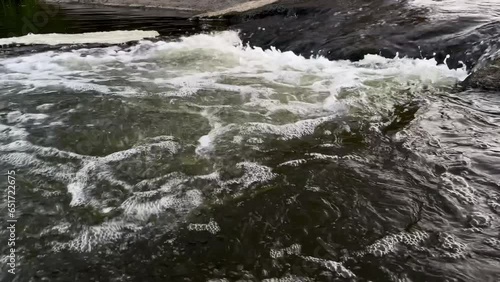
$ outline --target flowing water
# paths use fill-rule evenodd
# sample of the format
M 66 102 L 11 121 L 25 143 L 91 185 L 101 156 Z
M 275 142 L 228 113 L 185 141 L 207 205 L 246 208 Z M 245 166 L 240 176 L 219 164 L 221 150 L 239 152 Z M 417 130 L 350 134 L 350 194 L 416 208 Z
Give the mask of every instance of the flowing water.
M 66 33 L 142 29 L 159 31 L 140 34 L 133 30 L 81 35 L 85 42 L 56 34 L 3 39 L 3 52 L 0 56 L 0 170 L 15 170 L 17 184 L 17 275 L 11 276 L 3 263 L 1 281 L 500 281 L 500 95 L 494 92 L 462 91 L 455 85 L 468 75 L 465 67 L 453 69 L 430 58 L 387 58 L 371 53 L 356 61 L 336 60 L 245 44 L 248 37 L 220 22 L 197 22 L 174 16 L 152 27 L 143 15 L 129 26 L 116 19 L 130 17 L 131 10 L 106 21 L 110 9 L 68 6 L 58 12 L 63 29 L 50 28 L 43 33 Z M 429 8 L 441 7 L 437 1 L 414 1 Z M 7 244 L 1 243 L 2 261 L 7 262 Z M 437 18 L 453 12 L 439 10 L 431 14 Z M 498 6 L 492 1 L 482 1 L 492 11 Z M 4 35 L 19 30 L 14 28 L 4 28 Z M 7 238 L 8 230 L 1 228 L 0 237 Z M 21 45 L 35 39 L 40 45 Z M 6 211 L 7 202 L 3 198 L 0 207 Z M 49 45 L 57 40 L 64 45 Z

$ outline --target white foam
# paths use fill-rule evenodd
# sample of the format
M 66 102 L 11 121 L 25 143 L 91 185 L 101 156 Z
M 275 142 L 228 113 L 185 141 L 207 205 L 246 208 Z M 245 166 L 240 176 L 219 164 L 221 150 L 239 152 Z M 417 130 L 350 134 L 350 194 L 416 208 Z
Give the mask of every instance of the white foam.
M 468 248 L 467 244 L 464 243 L 458 238 L 455 235 L 447 233 L 440 233 L 438 239 L 441 244 L 440 247 L 440 255 L 446 257 L 456 259 L 462 259 L 466 257 Z
M 80 252 L 90 252 L 95 247 L 101 244 L 112 242 L 119 239 L 128 232 L 137 232 L 142 228 L 134 224 L 128 223 L 121 221 L 109 221 L 96 226 L 83 226 L 82 231 L 73 239 L 68 242 L 62 243 L 55 243 L 52 248 L 55 253 L 65 249 Z
M 38 122 L 49 117 L 45 114 L 29 114 L 31 113 L 24 114 L 19 111 L 13 111 L 8 113 L 6 117 L 8 123 L 22 123 L 20 124 L 26 123 L 31 121 Z
M 43 111 L 41 112 L 47 111 L 54 107 L 54 104 L 52 103 L 47 103 L 39 105 L 35 108 L 39 111 Z
M 0 141 L 4 141 L 11 140 L 11 141 L 16 140 L 22 140 L 26 138 L 29 134 L 28 133 L 25 129 L 15 126 L 10 126 L 2 124 L 0 124 Z
M 278 277 L 271 278 L 267 278 L 262 280 L 262 282 L 310 282 L 315 281 L 312 279 L 307 277 L 291 275 L 285 275 L 285 276 L 277 278 Z
M 490 227 L 492 223 L 493 217 L 492 215 L 487 214 L 480 212 L 474 212 L 470 215 L 470 219 L 469 224 L 473 227 L 483 228 Z
M 79 91 L 91 90 L 122 95 L 142 95 L 151 91 L 143 86 L 149 84 L 157 86 L 156 94 L 172 96 L 196 95 L 201 88 L 205 90 L 214 89 L 237 92 L 254 96 L 253 104 L 259 107 L 268 107 L 270 111 L 285 110 L 305 116 L 312 112 L 317 114 L 319 110 L 330 112 L 339 110 L 338 94 L 343 88 L 356 87 L 370 87 L 364 84 L 365 81 L 382 80 L 392 81 L 395 87 L 405 87 L 409 81 L 413 81 L 427 84 L 448 85 L 466 77 L 466 70 L 450 70 L 445 66 L 436 66 L 434 60 L 387 59 L 374 55 L 367 55 L 361 62 L 338 61 L 330 61 L 322 57 L 306 59 L 291 52 L 282 52 L 276 49 L 264 50 L 243 45 L 236 32 L 226 31 L 210 35 L 204 34 L 185 37 L 178 42 L 159 42 L 142 41 L 138 44 L 125 50 L 115 47 L 76 50 L 69 52 L 48 52 L 0 60 L 6 72 L 0 75 L 0 85 L 21 86 L 20 93 L 30 92 L 40 88 L 69 88 Z M 260 96 L 267 96 L 278 91 L 288 96 L 291 103 L 273 103 L 263 102 Z M 303 97 L 314 101 L 292 101 L 298 98 L 288 91 L 299 89 L 312 94 Z M 224 78 L 237 79 L 240 83 L 224 83 Z M 326 99 L 316 93 L 330 93 Z
M 90 252 L 95 246 L 116 240 L 129 232 L 134 233 L 141 229 L 140 221 L 147 220 L 150 216 L 159 215 L 168 211 L 180 217 L 184 216 L 202 203 L 203 197 L 199 190 L 187 186 L 190 178 L 179 173 L 173 173 L 156 178 L 144 180 L 135 184 L 120 180 L 111 168 L 111 165 L 130 160 L 143 153 L 149 155 L 158 153 L 175 154 L 180 146 L 169 136 L 160 136 L 148 139 L 149 143 L 139 145 L 123 151 L 117 152 L 101 157 L 87 156 L 59 150 L 59 149 L 34 145 L 27 141 L 19 140 L 0 146 L 0 163 L 19 168 L 29 167 L 29 174 L 42 176 L 67 185 L 67 191 L 71 196 L 70 206 L 86 205 L 102 213 L 107 213 L 115 209 L 120 212 L 119 216 L 112 221 L 108 221 L 96 226 L 87 226 L 76 223 L 82 230 L 68 241 L 56 243 L 53 247 L 54 252 L 65 249 L 81 252 Z M 94 190 L 103 188 L 97 185 L 103 180 L 115 187 L 121 187 L 126 196 L 122 202 L 116 203 L 117 198 L 109 199 L 111 194 L 105 193 L 97 197 Z M 199 176 L 217 182 L 217 174 Z M 215 223 L 209 223 L 207 227 L 210 232 L 217 230 Z M 42 191 L 43 195 L 50 197 L 58 192 Z M 59 159 L 58 163 L 46 162 L 45 158 Z M 108 207 L 109 200 L 114 203 Z M 133 192 L 137 190 L 142 192 Z
M 293 160 L 284 162 L 279 164 L 278 167 L 285 166 L 297 167 L 307 162 L 305 159 L 296 159 L 298 160 Z
M 277 249 L 271 249 L 270 252 L 270 257 L 274 259 L 278 258 L 282 258 L 286 256 L 284 255 L 300 255 L 301 253 L 302 246 L 299 244 L 294 244 L 290 246 L 285 248 Z
M 192 223 L 188 225 L 188 230 L 193 231 L 199 231 L 197 232 L 203 231 L 207 231 L 211 233 L 212 234 L 217 234 L 221 229 L 217 223 L 213 219 L 207 224 L 198 224 Z
M 345 267 L 342 263 L 331 260 L 328 260 L 314 257 L 310 256 L 301 256 L 304 260 L 316 263 L 334 273 L 344 278 L 355 278 L 356 276 L 352 271 Z
M 330 160 L 335 161 L 341 159 L 342 157 L 337 156 L 339 155 L 328 155 L 317 153 L 308 153 L 307 155 L 313 158 L 313 159 L 320 160 Z
M 474 204 L 478 202 L 477 196 L 475 194 L 475 189 L 469 185 L 467 181 L 463 177 L 459 176 L 446 172 L 441 175 L 441 188 L 448 193 L 456 198 L 463 203 L 470 204 Z
M 381 239 L 370 245 L 363 251 L 355 253 L 356 256 L 362 256 L 368 253 L 376 256 L 381 257 L 386 255 L 397 251 L 399 246 L 402 245 L 417 247 L 430 237 L 429 233 L 422 231 L 417 231 L 413 232 L 402 232 L 386 236 Z
M 24 44 L 29 45 L 40 44 L 49 45 L 72 44 L 86 44 L 95 43 L 116 44 L 139 40 L 147 38 L 154 38 L 160 35 L 158 32 L 154 31 L 130 30 L 132 31 L 118 31 L 96 32 L 73 34 L 60 34 L 56 33 L 46 34 L 29 34 L 24 36 L 7 38 L 0 39 L 0 45 L 17 44 Z
M 272 172 L 271 168 L 261 165 L 257 163 L 249 162 L 242 162 L 237 164 L 236 163 L 236 167 L 242 168 L 244 170 L 244 174 L 239 178 L 220 183 L 222 187 L 223 186 L 238 184 L 239 188 L 246 188 L 250 187 L 253 183 L 263 183 L 271 180 L 276 177 L 276 174 Z
M 247 133 L 247 134 L 255 132 L 266 134 L 271 134 L 280 136 L 280 139 L 284 140 L 288 140 L 298 138 L 304 136 L 313 134 L 317 126 L 321 124 L 334 119 L 337 115 L 330 115 L 332 116 L 321 117 L 321 118 L 301 120 L 295 123 L 280 125 L 276 125 L 264 123 L 249 123 L 243 128 L 243 132 Z
M 209 133 L 200 137 L 198 141 L 199 144 L 195 150 L 198 155 L 203 156 L 210 150 L 213 148 L 213 142 L 216 137 L 221 134 L 230 129 L 226 127 L 222 127 L 222 125 L 218 118 L 214 117 L 208 110 L 201 111 L 201 115 L 207 118 L 212 129 Z
M 487 200 L 487 204 L 492 211 L 498 214 L 500 214 L 500 196 L 496 195 L 494 195 L 490 197 L 491 198 Z
M 175 193 L 167 194 L 156 200 L 151 199 L 153 193 L 136 193 L 123 202 L 120 207 L 122 208 L 125 216 L 136 218 L 140 220 L 146 220 L 153 215 L 158 215 L 164 212 L 168 209 L 172 209 L 179 213 L 187 212 L 198 206 L 202 203 L 202 195 L 200 191 L 195 189 L 187 191 L 184 195 L 178 195 Z M 158 195 L 162 195 L 159 192 Z
M 71 206 L 76 206 L 88 203 L 86 190 L 90 190 L 95 188 L 93 183 L 97 180 L 104 180 L 118 185 L 128 190 L 132 189 L 131 185 L 123 181 L 116 179 L 115 176 L 105 169 L 109 163 L 114 163 L 122 161 L 143 153 L 150 154 L 152 153 L 153 148 L 157 148 L 162 149 L 162 152 L 166 152 L 170 154 L 175 154 L 179 148 L 179 144 L 171 140 L 170 135 L 165 138 L 157 138 L 153 143 L 136 146 L 126 150 L 115 152 L 103 157 L 89 157 L 85 158 L 82 167 L 76 172 L 75 176 L 67 186 L 68 187 L 68 191 L 72 196 Z
M 228 31 L 186 37 L 177 42 L 143 41 L 127 49 L 114 47 L 38 53 L 14 58 L 0 58 L 0 87 L 8 87 L 21 95 L 29 93 L 46 93 L 46 90 L 70 89 L 78 92 L 90 90 L 112 95 L 132 96 L 154 94 L 176 97 L 171 101 L 196 101 L 188 105 L 208 120 L 211 128 L 199 133 L 196 153 L 203 155 L 229 138 L 231 146 L 261 146 L 268 137 L 288 140 L 314 134 L 321 125 L 332 121 L 349 110 L 350 105 L 357 101 L 360 106 L 385 108 L 398 98 L 396 90 L 405 90 L 410 83 L 434 87 L 448 87 L 466 76 L 465 70 L 450 70 L 443 66 L 436 66 L 434 61 L 402 58 L 388 59 L 371 55 L 358 62 L 330 61 L 322 57 L 306 59 L 291 52 L 282 52 L 276 49 L 264 50 L 243 45 L 236 32 Z M 218 171 L 202 176 L 189 176 L 173 173 L 135 183 L 123 180 L 112 170 L 115 165 L 132 161 L 144 154 L 149 156 L 160 151 L 172 155 L 180 151 L 181 145 L 169 137 L 148 140 L 148 143 L 100 157 L 86 156 L 51 148 L 36 146 L 24 140 L 29 135 L 23 128 L 24 123 L 43 122 L 48 118 L 43 114 L 12 112 L 7 117 L 8 125 L 0 125 L 0 139 L 5 145 L 0 145 L 0 161 L 11 166 L 30 167 L 29 173 L 47 176 L 65 185 L 71 197 L 70 206 L 85 205 L 104 213 L 111 211 L 123 212 L 119 218 L 123 223 L 112 223 L 108 226 L 86 227 L 69 243 L 55 248 L 67 248 L 80 251 L 89 251 L 95 246 L 93 242 L 105 242 L 127 233 L 121 224 L 136 223 L 171 212 L 181 218 L 201 204 L 206 194 L 191 185 L 193 179 L 208 181 L 215 190 L 228 191 L 235 197 L 244 190 L 273 180 L 276 176 L 270 167 L 251 162 L 241 162 L 235 165 L 242 170 L 242 175 L 229 179 L 223 179 Z M 95 196 L 101 182 L 120 188 L 123 199 L 103 199 Z M 294 166 L 313 159 L 347 160 L 348 158 L 316 154 L 310 154 L 301 159 L 280 164 Z M 339 271 L 350 278 L 351 273 L 337 264 L 319 260 L 313 260 L 331 271 Z M 187 227 L 193 230 L 216 231 L 215 222 Z M 362 97 L 372 93 L 379 95 L 381 103 L 370 102 Z M 46 157 L 60 159 L 56 163 L 41 161 Z M 50 109 L 50 105 L 42 105 L 36 108 L 42 112 Z M 348 98 L 338 93 L 355 90 Z

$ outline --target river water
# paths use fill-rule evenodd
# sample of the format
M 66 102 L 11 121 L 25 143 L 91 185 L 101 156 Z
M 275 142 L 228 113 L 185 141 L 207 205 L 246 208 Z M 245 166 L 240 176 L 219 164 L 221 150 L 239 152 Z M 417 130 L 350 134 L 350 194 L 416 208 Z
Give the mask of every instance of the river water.
M 392 57 L 374 53 L 352 61 L 301 53 L 289 39 L 280 41 L 279 27 L 273 26 L 262 15 L 255 21 L 189 21 L 185 15 L 167 12 L 76 6 L 50 7 L 56 11 L 43 26 L 29 19 L 44 7 L 27 5 L 15 12 L 4 7 L 5 19 L 23 14 L 29 21 L 1 25 L 0 82 L 0 169 L 17 171 L 17 275 L 7 273 L 8 265 L 2 264 L 1 281 L 500 281 L 500 94 L 475 90 L 462 91 L 456 84 L 468 76 L 465 64 L 452 69 L 430 57 Z M 439 29 L 439 37 L 457 38 L 467 32 L 495 24 L 500 8 L 495 1 L 426 1 L 403 1 L 406 9 L 425 9 L 427 25 L 442 25 L 445 19 L 463 17 L 470 11 L 489 10 L 458 30 Z M 46 35 L 25 38 L 42 44 L 17 44 L 14 38 L 30 32 Z M 300 9 L 297 14 L 285 14 L 286 21 L 300 27 Z M 333 43 L 327 32 L 315 35 L 318 42 Z M 77 33 L 86 40 L 75 43 L 73 38 L 59 33 Z M 1 243 L 2 261 L 7 262 L 7 244 Z M 359 16 L 358 26 L 374 24 Z M 308 42 L 302 36 L 298 27 L 295 41 Z M 449 9 L 451 2 L 464 5 L 462 9 Z M 365 43 L 361 38 L 356 53 L 363 52 Z M 1 228 L 0 238 L 7 238 L 8 230 Z M 345 44 L 352 44 L 350 36 L 345 34 Z M 7 203 L 3 197 L 0 207 L 5 211 Z M 386 27 L 391 37 L 395 30 Z

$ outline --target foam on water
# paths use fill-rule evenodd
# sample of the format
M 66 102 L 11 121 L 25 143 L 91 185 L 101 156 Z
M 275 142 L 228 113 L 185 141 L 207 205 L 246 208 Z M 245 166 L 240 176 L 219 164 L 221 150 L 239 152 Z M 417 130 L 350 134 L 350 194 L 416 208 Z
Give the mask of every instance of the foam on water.
M 39 122 L 39 121 L 47 118 L 48 116 L 44 114 L 24 114 L 19 111 L 12 111 L 14 112 L 9 112 L 6 117 L 8 123 L 19 123 L 24 124 L 31 121 L 35 122 Z
M 414 232 L 402 232 L 397 234 L 393 234 L 386 236 L 381 239 L 370 245 L 363 251 L 355 253 L 355 256 L 362 256 L 367 254 L 371 254 L 378 257 L 381 257 L 391 253 L 396 252 L 401 245 L 405 246 L 414 247 L 418 247 L 426 240 L 430 237 L 428 233 L 423 231 L 416 231 Z
M 0 39 L 0 45 L 19 44 L 33 45 L 36 44 L 50 45 L 71 44 L 97 43 L 116 44 L 140 40 L 146 38 L 153 38 L 159 36 L 159 33 L 155 31 L 150 31 L 135 30 L 131 31 L 118 31 L 98 32 L 94 32 L 78 34 L 59 34 L 55 33 L 47 34 L 29 34 L 24 36 L 18 37 L 4 38 Z
M 487 204 L 491 210 L 495 213 L 500 215 L 500 196 L 496 195 L 493 195 L 492 197 L 491 195 L 487 202 Z
M 236 167 L 242 169 L 244 173 L 239 177 L 227 180 L 220 179 L 218 174 L 216 179 L 218 186 L 221 188 L 220 191 L 233 190 L 233 197 L 239 196 L 242 191 L 248 188 L 252 185 L 258 183 L 265 183 L 275 178 L 276 174 L 272 172 L 272 169 L 266 166 L 257 163 L 249 162 L 236 163 Z M 233 188 L 236 187 L 236 189 Z
M 211 233 L 212 234 L 216 234 L 221 230 L 219 226 L 216 221 L 211 220 L 208 224 L 198 224 L 192 223 L 188 225 L 188 230 L 193 231 L 207 231 Z
M 182 188 L 186 185 L 185 183 L 188 178 L 179 174 L 175 173 L 166 176 L 167 182 L 156 189 L 150 190 L 143 192 L 135 192 L 121 204 L 120 208 L 123 210 L 123 214 L 127 217 L 136 218 L 140 220 L 146 220 L 153 215 L 158 215 L 168 209 L 174 210 L 178 213 L 183 213 L 192 209 L 198 206 L 202 203 L 202 196 L 200 191 L 196 189 L 190 189 L 184 192 Z
M 338 115 L 331 115 L 329 116 L 312 119 L 301 120 L 293 123 L 278 125 L 259 122 L 252 122 L 239 125 L 234 124 L 230 124 L 223 126 L 219 123 L 213 125 L 214 128 L 206 135 L 202 136 L 199 140 L 199 145 L 196 150 L 198 154 L 206 153 L 208 151 L 213 147 L 213 141 L 220 136 L 230 131 L 235 130 L 246 136 L 253 136 L 256 134 L 268 136 L 272 135 L 276 136 L 279 140 L 289 140 L 298 138 L 309 135 L 315 132 L 316 127 L 326 122 L 333 120 Z M 257 137 L 250 137 L 246 142 L 253 143 L 261 143 Z M 239 144 L 243 140 L 243 136 L 238 136 L 240 140 Z
M 316 263 L 335 274 L 340 276 L 344 278 L 355 278 L 356 276 L 352 271 L 345 267 L 342 263 L 331 260 L 328 260 L 314 257 L 310 256 L 302 256 L 303 260 L 311 262 Z
M 341 89 L 348 87 L 364 87 L 363 81 L 386 80 L 402 85 L 412 81 L 447 85 L 465 77 L 467 73 L 463 70 L 450 70 L 444 65 L 436 66 L 434 61 L 428 60 L 398 59 L 387 59 L 374 55 L 367 55 L 361 62 L 329 61 L 322 57 L 307 59 L 289 52 L 281 52 L 275 49 L 265 50 L 244 46 L 235 31 L 227 31 L 209 35 L 205 34 L 182 38 L 179 42 L 158 42 L 142 41 L 138 44 L 126 49 L 115 47 L 76 50 L 69 52 L 49 52 L 14 58 L 2 59 L 0 63 L 5 71 L 0 78 L 0 85 L 21 87 L 20 93 L 32 92 L 40 88 L 68 88 L 78 91 L 94 91 L 124 95 L 145 95 L 144 83 L 150 83 L 157 86 L 157 94 L 186 96 L 196 94 L 201 89 L 217 89 L 244 92 L 258 96 L 275 93 L 280 88 L 286 91 L 291 87 L 298 87 L 313 93 L 322 92 L 329 93 L 328 99 L 315 100 L 326 110 L 336 110 L 338 106 L 336 97 Z M 303 115 L 304 107 L 300 103 L 287 106 Z M 237 79 L 244 84 L 237 85 L 226 81 Z M 308 105 L 307 108 L 316 112 L 318 107 Z M 279 105 L 272 105 L 272 111 L 276 110 Z M 112 72 L 115 79 L 108 79 Z
M 52 51 L 13 58 L 0 58 L 0 88 L 15 89 L 8 95 L 42 94 L 54 91 L 63 93 L 67 90 L 85 95 L 100 94 L 132 97 L 158 95 L 169 99 L 175 110 L 188 108 L 208 121 L 209 126 L 196 132 L 194 144 L 169 136 L 159 136 L 103 156 L 89 156 L 54 148 L 35 145 L 28 141 L 28 126 L 49 121 L 55 104 L 36 104 L 38 113 L 27 113 L 15 110 L 6 114 L 0 125 L 0 164 L 28 169 L 30 175 L 48 177 L 67 189 L 69 209 L 89 208 L 97 213 L 117 216 L 101 224 L 90 226 L 83 224 L 69 240 L 54 245 L 54 250 L 67 249 L 84 252 L 91 251 L 96 245 L 110 242 L 127 234 L 139 231 L 150 218 L 172 215 L 177 219 L 172 225 L 185 219 L 187 214 L 207 201 L 227 192 L 230 197 L 237 197 L 248 190 L 274 180 L 278 174 L 270 167 L 247 159 L 238 159 L 234 166 L 241 174 L 228 178 L 211 159 L 221 145 L 262 147 L 269 138 L 283 142 L 314 134 L 321 125 L 334 121 L 354 108 L 374 110 L 390 108 L 400 97 L 399 92 L 418 92 L 420 87 L 451 87 L 466 76 L 465 70 L 449 70 L 445 65 L 437 66 L 434 61 L 403 58 L 386 59 L 375 55 L 369 55 L 359 62 L 331 61 L 321 57 L 307 59 L 290 52 L 282 52 L 276 49 L 266 50 L 244 46 L 235 31 L 228 31 L 212 34 L 204 34 L 186 37 L 174 42 L 158 41 L 141 41 L 134 46 Z M 190 175 L 176 171 L 169 171 L 153 178 L 129 179 L 118 174 L 116 168 L 130 162 L 140 163 L 137 158 L 163 153 L 168 163 L 180 163 L 178 157 L 195 147 L 192 159 L 202 156 L 209 164 L 205 175 Z M 342 156 L 311 152 L 279 166 L 299 166 L 311 160 L 328 161 L 366 161 L 354 155 Z M 351 278 L 355 275 L 340 263 L 313 257 L 301 257 L 343 277 Z M 221 229 L 214 220 L 207 223 L 193 223 L 186 225 L 189 231 L 207 231 L 215 235 Z M 271 251 L 271 257 L 300 256 L 301 249 L 299 244 Z M 443 179 L 445 191 L 470 188 L 451 178 L 451 186 Z M 481 217 L 476 214 L 470 219 L 473 225 L 484 225 Z M 398 237 L 387 244 L 397 245 L 403 239 Z M 49 190 L 44 195 L 51 198 L 57 191 Z M 333 135 L 331 131 L 324 131 L 325 136 Z M 204 185 L 192 184 L 201 180 Z M 378 95 L 376 100 L 371 100 L 372 95 Z M 324 144 L 327 149 L 335 144 Z
M 270 251 L 270 255 L 273 259 L 282 258 L 289 255 L 300 255 L 302 246 L 299 244 L 294 244 L 286 248 L 276 249 L 271 249 Z
M 464 258 L 467 254 L 467 245 L 454 235 L 446 233 L 441 233 L 438 238 L 441 244 L 439 249 L 440 255 L 450 258 L 456 259 L 460 259 Z
M 79 234 L 71 234 L 76 236 L 68 242 L 59 242 L 54 245 L 54 251 L 65 249 L 83 252 L 91 251 L 94 246 L 116 240 L 128 232 L 133 233 L 141 229 L 141 225 L 137 225 L 137 220 L 147 220 L 151 215 L 156 215 L 169 209 L 182 216 L 202 203 L 201 193 L 195 189 L 189 189 L 185 191 L 175 190 L 186 181 L 186 177 L 172 177 L 168 175 L 159 180 L 163 185 L 146 192 L 129 192 L 127 197 L 118 206 L 114 198 L 96 198 L 95 191 L 103 192 L 102 181 L 129 191 L 146 186 L 144 181 L 134 184 L 122 180 L 111 170 L 111 166 L 118 163 L 128 161 L 141 154 L 151 154 L 151 150 L 155 147 L 155 153 L 175 154 L 180 145 L 167 136 L 166 137 L 150 139 L 151 143 L 139 145 L 123 151 L 119 151 L 102 157 L 86 156 L 53 148 L 34 145 L 24 139 L 0 145 L 0 164 L 18 168 L 26 168 L 30 175 L 41 176 L 66 185 L 67 191 L 71 196 L 70 206 L 88 206 L 105 213 L 118 209 L 121 215 L 117 221 L 106 221 L 102 225 L 92 226 L 78 225 L 84 227 Z M 46 191 L 45 196 L 52 197 L 60 193 Z M 54 160 L 59 160 L 60 163 L 46 162 L 47 158 Z M 109 201 L 114 202 L 111 206 L 107 206 Z M 169 179 L 165 183 L 164 179 Z
M 172 154 L 175 154 L 178 148 L 178 144 L 176 142 L 169 140 L 168 140 L 146 145 L 142 145 L 123 151 L 119 151 L 103 157 L 94 157 L 86 158 L 81 169 L 76 172 L 75 177 L 72 182 L 68 184 L 68 190 L 73 196 L 70 205 L 77 206 L 85 203 L 86 201 L 84 188 L 91 186 L 92 188 L 90 177 L 94 176 L 100 179 L 104 179 L 111 183 L 114 183 L 129 190 L 132 189 L 132 186 L 122 181 L 116 179 L 113 175 L 102 169 L 107 167 L 108 164 L 123 161 L 139 154 L 150 153 L 154 147 L 163 149 Z
M 302 137 L 303 136 L 312 134 L 318 125 L 334 119 L 337 116 L 334 115 L 330 116 L 312 119 L 301 120 L 295 123 L 280 125 L 276 125 L 264 123 L 252 123 L 246 124 L 243 130 L 246 134 L 256 132 L 264 134 L 270 134 L 279 136 L 280 139 L 284 140 L 288 140 Z
M 3 134 L 0 134 L 0 141 L 6 141 L 21 140 L 26 138 L 29 134 L 27 131 L 22 128 L 15 126 L 9 126 L 4 124 L 0 124 L 0 132 Z
M 165 156 L 174 155 L 180 150 L 180 145 L 169 136 L 160 136 L 148 139 L 148 143 L 138 145 L 126 150 L 116 152 L 100 157 L 82 155 L 53 148 L 35 145 L 25 140 L 14 141 L 0 146 L 0 164 L 28 169 L 30 175 L 48 177 L 53 181 L 64 183 L 71 198 L 70 207 L 85 206 L 95 209 L 99 213 L 105 214 L 118 212 L 119 216 L 111 221 L 107 221 L 99 225 L 89 226 L 79 224 L 81 230 L 76 234 L 71 234 L 72 240 L 65 242 L 56 242 L 53 248 L 54 252 L 65 249 L 81 252 L 89 252 L 97 245 L 111 242 L 127 234 L 139 231 L 142 227 L 141 222 L 147 221 L 150 217 L 165 214 L 172 214 L 179 218 L 179 222 L 191 211 L 202 204 L 205 199 L 201 191 L 190 183 L 197 179 L 211 182 L 216 187 L 233 191 L 233 196 L 257 183 L 264 183 L 276 177 L 269 167 L 249 162 L 242 162 L 235 165 L 243 171 L 241 176 L 222 180 L 218 171 L 207 175 L 190 176 L 177 172 L 170 173 L 156 178 L 142 180 L 136 183 L 123 180 L 113 171 L 113 167 L 121 163 L 133 161 L 136 156 L 149 155 L 153 153 L 165 152 Z M 221 229 L 215 221 L 204 224 L 194 223 L 187 226 L 190 231 L 207 231 L 215 235 Z M 120 200 L 104 192 L 103 182 L 118 188 L 125 196 Z M 45 196 L 50 197 L 58 195 L 57 191 L 46 191 Z M 47 235 L 57 231 L 50 227 L 44 231 Z M 96 193 L 104 193 L 96 198 Z M 51 162 L 44 161 L 51 158 Z
M 307 162 L 305 159 L 296 159 L 298 160 L 293 160 L 284 162 L 278 165 L 278 167 L 285 166 L 297 167 Z
M 276 278 L 268 278 L 261 280 L 264 282 L 309 282 L 314 281 L 313 279 L 306 277 L 299 276 L 293 275 L 287 275 L 282 277 Z
M 492 224 L 493 216 L 480 212 L 474 212 L 470 215 L 470 219 L 469 224 L 473 227 L 482 228 L 486 228 L 491 226 Z
M 84 226 L 82 231 L 73 239 L 68 242 L 62 243 L 56 242 L 52 248 L 55 253 L 65 249 L 78 252 L 90 252 L 92 249 L 100 244 L 112 242 L 119 239 L 128 232 L 137 232 L 142 228 L 137 225 L 120 221 L 109 221 L 97 226 Z M 64 230 L 60 230 L 64 233 Z
M 475 195 L 475 191 L 467 182 L 463 177 L 450 174 L 451 173 L 445 173 L 441 175 L 441 187 L 447 191 L 450 194 L 455 197 L 460 201 L 464 203 L 471 204 L 477 203 L 477 198 Z

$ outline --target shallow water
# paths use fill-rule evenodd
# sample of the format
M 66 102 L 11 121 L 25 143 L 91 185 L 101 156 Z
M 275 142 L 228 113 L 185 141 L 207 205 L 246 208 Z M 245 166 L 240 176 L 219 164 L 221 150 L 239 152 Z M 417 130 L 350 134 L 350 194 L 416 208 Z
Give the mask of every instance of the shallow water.
M 466 68 L 452 69 L 431 59 L 389 58 L 371 54 L 358 61 L 330 60 L 323 57 L 304 57 L 290 52 L 246 46 L 237 31 L 221 31 L 177 37 L 160 32 L 163 37 L 126 44 L 81 45 L 49 47 L 13 46 L 0 60 L 0 169 L 17 171 L 19 271 L 14 280 L 2 270 L 1 281 L 497 281 L 499 277 L 500 239 L 499 235 L 500 189 L 500 95 L 478 91 L 460 92 L 455 84 L 467 77 Z

